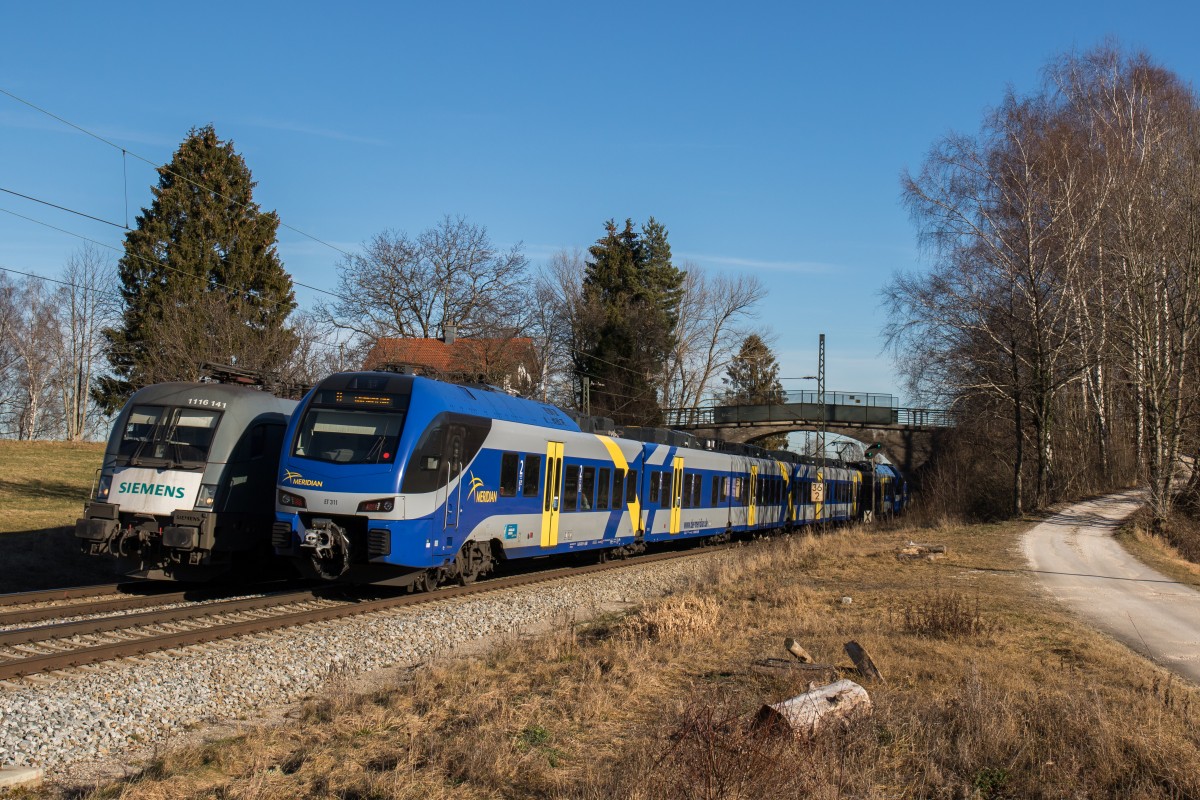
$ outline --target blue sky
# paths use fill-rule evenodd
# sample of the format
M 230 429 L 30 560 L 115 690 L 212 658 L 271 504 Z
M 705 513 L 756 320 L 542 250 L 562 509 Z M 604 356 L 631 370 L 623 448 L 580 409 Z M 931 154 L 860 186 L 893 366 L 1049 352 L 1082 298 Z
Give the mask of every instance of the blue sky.
M 0 26 L 0 87 L 94 132 L 156 164 L 165 163 L 190 128 L 210 123 L 244 155 L 257 181 L 256 200 L 294 227 L 348 251 L 386 227 L 416 233 L 449 212 L 486 226 L 499 244 L 522 243 L 535 264 L 559 249 L 585 248 L 601 235 L 604 220 L 655 216 L 668 227 L 675 255 L 711 271 L 756 273 L 770 290 L 757 321 L 772 334 L 785 378 L 815 372 L 817 334 L 826 333 L 829 388 L 905 394 L 882 348 L 879 290 L 895 271 L 922 268 L 912 225 L 899 201 L 901 171 L 918 168 L 931 143 L 951 130 L 972 131 L 1007 88 L 1032 89 L 1047 58 L 1114 37 L 1127 49 L 1143 49 L 1191 83 L 1200 72 L 1197 8 L 1186 3 L 863 3 L 853 4 L 573 3 L 210 3 L 9 3 Z M 150 201 L 151 167 L 0 95 L 0 186 L 120 223 L 132 218 Z M 75 238 L 0 212 L 0 266 L 54 275 L 80 242 Z M 297 281 L 333 289 L 338 252 L 281 228 L 279 253 Z M 0 194 L 1 207 L 119 247 L 123 231 Z M 788 389 L 812 388 L 812 382 L 787 381 Z M 302 305 L 316 296 L 300 289 Z

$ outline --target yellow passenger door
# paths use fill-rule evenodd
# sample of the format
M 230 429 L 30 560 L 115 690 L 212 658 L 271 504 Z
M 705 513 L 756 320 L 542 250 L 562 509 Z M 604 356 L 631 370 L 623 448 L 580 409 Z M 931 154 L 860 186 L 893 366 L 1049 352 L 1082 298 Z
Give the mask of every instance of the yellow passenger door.
M 541 523 L 541 546 L 545 548 L 557 547 L 558 542 L 563 464 L 563 442 L 547 442 L 544 487 L 543 509 Z
M 683 481 L 684 457 L 674 457 L 672 464 L 673 468 L 671 500 L 670 505 L 669 534 L 679 534 L 681 526 L 681 514 Z

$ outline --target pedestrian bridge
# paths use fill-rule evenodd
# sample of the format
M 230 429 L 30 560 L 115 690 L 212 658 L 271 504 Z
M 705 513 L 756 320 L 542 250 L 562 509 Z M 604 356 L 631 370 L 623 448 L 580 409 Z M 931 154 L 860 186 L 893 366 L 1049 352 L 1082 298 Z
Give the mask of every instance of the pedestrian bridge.
M 698 436 L 746 443 L 772 434 L 821 430 L 842 435 L 869 444 L 880 443 L 891 461 L 910 473 L 928 460 L 937 441 L 955 424 L 954 415 L 948 410 L 900 407 L 895 397 L 888 394 L 840 392 L 825 392 L 823 406 L 816 391 L 806 390 L 786 393 L 779 403 L 729 405 L 714 402 L 696 407 L 665 410 L 666 427 L 693 432 Z

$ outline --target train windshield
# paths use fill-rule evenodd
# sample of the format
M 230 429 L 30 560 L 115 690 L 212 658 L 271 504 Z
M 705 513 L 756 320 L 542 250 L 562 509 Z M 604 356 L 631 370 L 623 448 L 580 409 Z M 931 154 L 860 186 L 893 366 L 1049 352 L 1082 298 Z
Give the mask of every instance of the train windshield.
M 147 463 L 183 466 L 204 464 L 208 460 L 209 450 L 222 412 L 204 409 L 163 406 L 135 406 L 131 411 L 118 446 L 118 456 L 127 459 L 129 464 L 135 466 Z
M 309 459 L 344 464 L 367 464 L 390 463 L 394 461 L 405 416 L 403 411 L 384 411 L 310 407 L 299 424 L 292 455 Z

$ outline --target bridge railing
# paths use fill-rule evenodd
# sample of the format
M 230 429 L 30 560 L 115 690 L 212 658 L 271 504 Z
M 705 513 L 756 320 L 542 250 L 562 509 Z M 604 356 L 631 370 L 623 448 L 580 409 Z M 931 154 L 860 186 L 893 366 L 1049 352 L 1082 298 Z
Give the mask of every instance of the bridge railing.
M 796 402 L 770 404 L 720 405 L 713 403 L 696 407 L 665 409 L 665 426 L 682 429 L 796 422 L 819 425 L 823 417 L 827 425 L 841 425 L 871 427 L 949 427 L 955 424 L 953 413 L 942 409 L 902 408 L 895 406 L 891 395 L 874 395 L 882 402 L 872 403 L 866 401 L 867 395 L 826 395 L 827 401 L 823 409 L 815 400 L 815 392 L 789 393 L 788 401 L 796 394 Z M 863 399 L 858 403 L 832 403 L 828 400 L 834 396 Z

